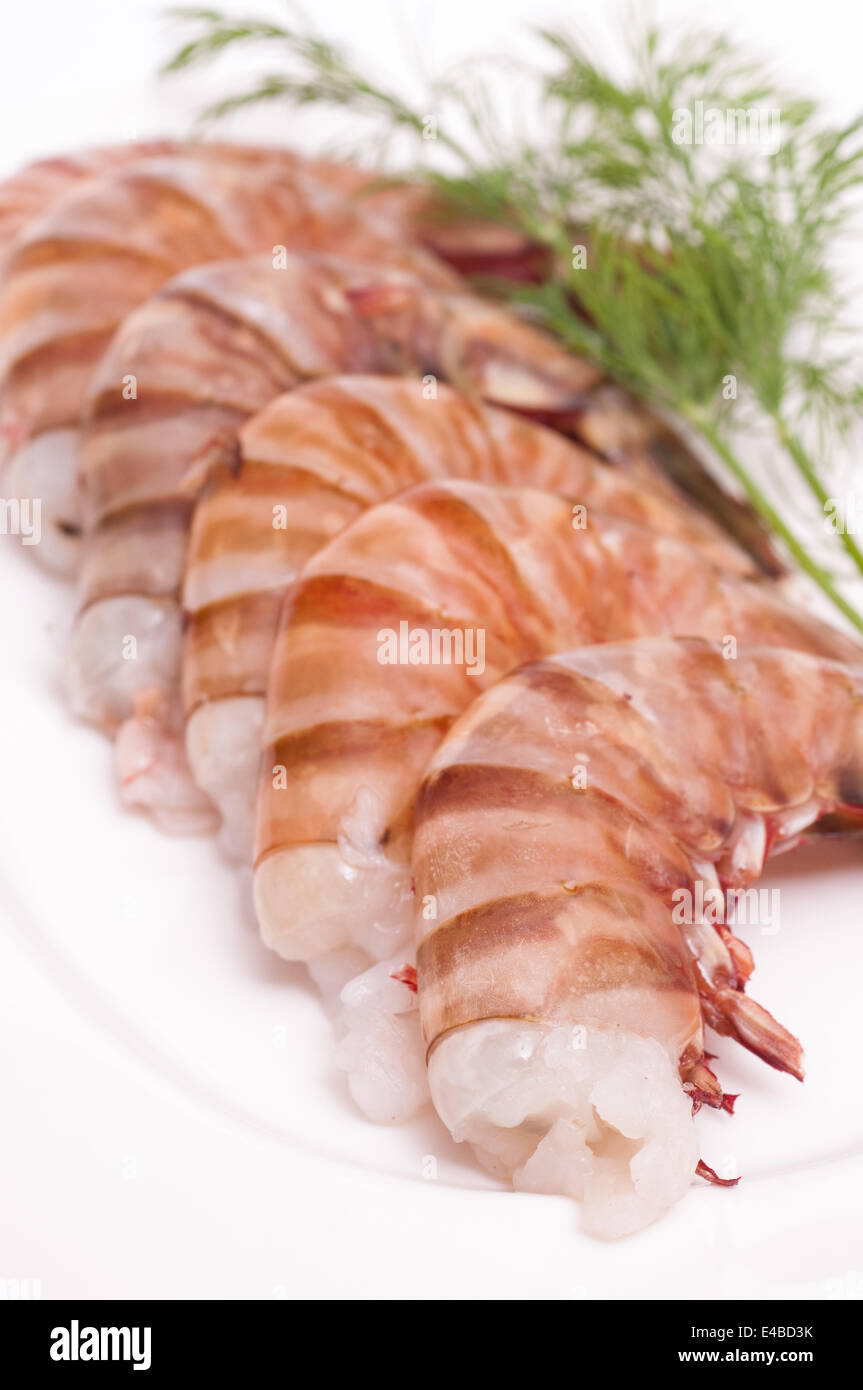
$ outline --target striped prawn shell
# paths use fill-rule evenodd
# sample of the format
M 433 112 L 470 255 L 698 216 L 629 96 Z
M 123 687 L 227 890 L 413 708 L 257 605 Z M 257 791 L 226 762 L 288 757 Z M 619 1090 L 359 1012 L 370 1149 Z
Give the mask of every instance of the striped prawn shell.
M 388 218 L 396 227 L 407 230 L 443 260 L 465 273 L 493 274 L 512 280 L 536 279 L 547 263 L 547 253 L 517 230 L 478 220 L 444 219 L 445 210 L 429 189 L 417 183 L 381 183 L 377 172 L 341 162 L 313 159 L 305 161 L 312 172 L 348 196 L 359 195 L 376 216 Z M 271 148 L 219 144 L 187 145 L 171 140 L 156 139 L 115 146 L 99 147 L 35 161 L 0 183 L 0 254 L 22 228 L 66 192 L 113 167 L 151 156 L 205 150 L 208 154 L 224 151 L 232 155 L 241 149 L 248 158 L 266 158 L 278 152 Z
M 0 427 L 15 444 L 49 430 L 75 427 L 97 364 L 118 325 L 131 310 L 182 269 L 206 261 L 271 250 L 278 245 L 336 250 L 350 237 L 351 249 L 379 255 L 392 240 L 392 224 L 378 221 L 288 153 L 228 146 L 196 146 L 178 155 L 140 160 L 84 183 L 22 231 L 7 258 L 0 296 Z
M 309 558 L 365 509 L 425 480 L 458 477 L 508 485 L 528 484 L 577 495 L 642 524 L 690 539 L 708 555 L 746 571 L 747 559 L 701 516 L 658 488 L 605 466 L 573 442 L 511 414 L 483 406 L 466 395 L 439 384 L 430 400 L 420 380 L 356 376 L 311 383 L 276 401 L 241 430 L 239 473 L 216 484 L 197 505 L 190 541 L 184 595 L 186 634 L 183 662 L 183 700 L 187 715 L 205 701 L 243 694 L 263 694 L 282 596 Z
M 233 437 L 245 418 L 302 380 L 335 374 L 403 371 L 453 377 L 476 395 L 504 401 L 523 411 L 545 406 L 571 407 L 583 400 L 597 377 L 591 366 L 561 350 L 547 335 L 464 292 L 454 275 L 415 247 L 392 244 L 387 266 L 314 253 L 283 257 L 276 268 L 267 256 L 218 262 L 183 272 L 127 317 L 103 359 L 94 382 L 79 455 L 88 511 L 75 646 L 79 687 L 87 691 L 85 715 L 109 726 L 132 711 L 132 695 L 103 699 L 105 637 L 94 643 L 87 634 L 101 619 L 92 610 L 104 601 L 133 596 L 145 599 L 148 623 L 161 611 L 165 632 L 174 634 L 192 500 L 202 480 L 221 463 L 226 484 L 200 506 L 189 561 L 190 645 L 196 650 L 198 555 L 217 547 L 224 586 L 252 544 L 236 513 L 260 499 L 246 495 L 256 482 L 248 469 L 236 487 L 228 475 L 234 461 Z M 275 596 L 270 592 L 242 614 L 242 630 L 253 642 L 258 623 L 275 609 Z M 735 565 L 748 563 L 729 541 L 701 520 L 694 522 Z M 272 535 L 271 511 L 263 513 L 262 549 Z M 154 681 L 150 666 L 141 664 L 141 678 L 148 690 Z M 232 526 L 220 520 L 225 504 L 233 509 Z M 220 614 L 219 630 L 224 633 L 231 614 Z
M 113 167 L 124 165 L 139 159 L 174 153 L 177 147 L 174 141 L 155 140 L 115 146 L 101 147 L 35 161 L 0 182 L 0 257 L 27 224 L 42 214 L 67 193 L 86 181 L 97 177 Z
M 183 266 L 278 244 L 339 250 L 342 255 L 368 254 L 392 262 L 394 244 L 423 243 L 459 270 L 495 269 L 510 278 L 521 279 L 531 255 L 517 232 L 475 223 L 440 224 L 429 191 L 412 184 L 379 189 L 367 171 L 325 161 L 300 161 L 290 153 L 266 148 L 212 144 L 185 146 L 154 142 L 40 162 L 0 186 L 0 244 L 25 228 L 21 244 L 7 267 L 11 282 L 0 302 L 0 337 L 8 339 L 0 355 L 0 459 L 48 431 L 74 429 L 88 379 L 114 328 L 134 305 Z M 456 368 L 487 376 L 483 397 L 524 410 L 566 432 L 620 466 L 643 471 L 656 484 L 663 475 L 719 520 L 769 575 L 782 569 L 753 513 L 718 488 L 700 462 L 667 426 L 618 388 L 602 381 L 596 371 L 564 353 L 489 305 L 485 322 L 469 339 L 491 347 L 485 362 L 453 363 L 449 344 L 440 342 L 441 358 L 429 367 L 453 382 L 462 379 Z M 77 506 L 63 500 L 61 523 L 74 534 L 78 527 Z M 298 179 L 306 181 L 307 219 L 302 220 Z M 49 207 L 63 191 L 70 193 L 52 217 Z M 144 155 L 166 155 L 155 171 Z M 280 226 L 272 227 L 273 202 L 279 202 Z M 527 349 L 536 354 L 532 370 L 524 371 Z M 366 311 L 377 314 L 374 295 L 366 297 Z M 94 175 L 108 171 L 107 181 L 94 188 Z M 279 189 L 280 199 L 268 196 L 268 184 Z M 473 301 L 473 316 L 484 314 L 478 301 Z M 318 198 L 311 198 L 311 180 L 318 186 Z M 236 216 L 239 204 L 250 215 Z
M 448 1032 L 480 1019 L 500 1017 L 621 1027 L 657 1037 L 680 1058 L 683 1075 L 702 1057 L 702 1019 L 781 1069 L 802 1075 L 800 1044 L 742 990 L 752 961 L 725 928 L 677 924 L 672 915 L 676 889 L 697 896 L 696 884 L 713 868 L 722 887 L 745 885 L 757 877 L 769 849 L 793 842 L 805 827 L 838 811 L 863 810 L 863 669 L 784 649 L 741 648 L 733 661 L 704 640 L 680 639 L 613 644 L 555 656 L 519 670 L 481 696 L 455 723 L 432 760 L 416 803 L 412 861 L 417 901 L 418 971 L 422 1025 L 430 1049 Z
M 603 375 L 595 365 L 563 349 L 553 338 L 486 299 L 465 295 L 434 316 L 425 310 L 425 332 L 414 322 L 414 342 L 422 342 L 424 369 L 480 396 L 486 403 L 502 405 L 563 433 L 607 463 L 656 490 L 663 489 L 676 504 L 712 518 L 714 533 L 724 532 L 727 546 L 723 562 L 730 567 L 740 567 L 731 556 L 732 546 L 744 552 L 757 570 L 773 578 L 784 574 L 784 566 L 775 553 L 763 525 L 750 506 L 725 492 L 680 435 L 660 416 Z M 384 286 L 355 291 L 355 305 L 386 334 L 394 331 L 402 341 L 405 335 L 397 291 Z
M 457 383 L 477 396 L 525 412 L 582 408 L 585 431 L 595 428 L 589 400 L 600 378 L 590 364 L 563 351 L 546 335 L 496 306 L 460 291 L 452 274 L 419 250 L 392 245 L 386 267 L 318 254 L 286 256 L 276 268 L 268 256 L 213 263 L 183 272 L 128 316 L 103 358 L 90 391 L 79 457 L 88 523 L 80 606 L 130 591 L 160 598 L 177 593 L 192 496 L 187 470 L 212 441 L 228 440 L 249 416 L 304 380 L 338 373 L 401 372 L 429 373 Z M 728 566 L 747 563 L 714 531 L 715 546 Z M 636 450 L 624 471 L 640 470 Z M 669 489 L 663 480 L 652 476 L 651 487 Z
M 558 478 L 571 495 L 463 481 L 423 484 L 367 511 L 309 561 L 279 614 L 274 602 L 260 644 L 265 649 L 278 622 L 269 673 L 265 745 L 259 789 L 256 858 L 303 840 L 335 841 L 360 787 L 374 792 L 381 844 L 393 844 L 410 823 L 411 810 L 424 769 L 447 728 L 482 690 L 519 665 L 573 647 L 648 635 L 696 634 L 794 648 L 842 660 L 861 661 L 863 648 L 833 628 L 787 605 L 766 587 L 720 571 L 674 534 L 661 534 L 662 508 L 650 513 L 642 491 L 631 497 L 612 471 L 582 467 Z M 252 652 L 251 621 L 243 622 L 238 611 L 232 628 L 233 656 L 218 663 L 222 674 Z M 410 660 L 409 642 L 432 653 L 444 633 L 461 635 L 460 659 Z M 381 659 L 383 634 L 394 634 L 401 648 L 397 662 Z M 247 687 L 231 686 L 230 694 L 263 691 L 263 660 L 256 685 L 247 666 Z M 573 524 L 573 502 L 588 504 L 587 528 Z M 276 786 L 271 774 L 275 765 L 286 771 Z
M 101 362 L 91 387 L 79 455 L 79 468 L 87 511 L 86 540 L 80 587 L 80 608 L 114 595 L 132 593 L 178 600 L 194 493 L 188 474 L 201 455 L 216 456 L 249 417 L 306 379 L 347 371 L 376 370 L 401 361 L 363 316 L 353 311 L 349 296 L 350 285 L 387 284 L 387 275 L 416 294 L 424 283 L 451 287 L 454 277 L 421 252 L 392 246 L 392 262 L 415 267 L 415 272 L 388 270 L 311 253 L 286 255 L 275 266 L 272 256 L 248 257 L 197 266 L 180 274 L 128 316 Z M 359 230 L 358 251 L 365 249 L 365 231 Z

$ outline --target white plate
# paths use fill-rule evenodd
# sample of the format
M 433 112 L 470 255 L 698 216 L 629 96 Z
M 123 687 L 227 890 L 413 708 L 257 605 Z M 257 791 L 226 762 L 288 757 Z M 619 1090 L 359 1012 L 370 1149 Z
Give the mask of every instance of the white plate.
M 781 892 L 781 926 L 775 934 L 750 933 L 758 964 L 752 992 L 804 1039 L 809 1075 L 802 1087 L 719 1039 L 717 1067 L 726 1089 L 742 1092 L 736 1116 L 700 1115 L 702 1154 L 718 1171 L 743 1173 L 741 1186 L 728 1192 L 698 1185 L 662 1223 L 623 1244 L 602 1245 L 579 1233 L 577 1209 L 564 1200 L 503 1193 L 478 1170 L 429 1115 L 403 1128 L 377 1128 L 358 1116 L 331 1061 L 327 1019 L 301 973 L 268 955 L 242 917 L 237 879 L 207 840 L 168 840 L 116 804 L 107 743 L 66 715 L 58 687 L 72 599 L 7 538 L 0 547 L 0 639 L 4 676 L 0 693 L 0 899 L 4 1142 L 0 1151 L 1 1280 L 39 1279 L 43 1296 L 601 1297 L 860 1296 L 863 1258 L 859 1197 L 863 1132 L 856 1074 L 859 981 L 863 976 L 859 851 L 848 845 L 786 859 L 764 881 Z M 436 1159 L 437 1179 L 424 1178 L 428 1155 Z
M 402 1129 L 378 1129 L 357 1116 L 330 1061 L 328 1025 L 302 976 L 266 954 L 241 918 L 236 879 L 207 842 L 167 840 L 117 807 L 106 741 L 68 718 L 57 686 L 72 603 L 69 590 L 46 579 L 11 539 L 0 542 L 0 1297 L 40 1288 L 43 1295 L 283 1297 L 859 1297 L 863 1290 L 860 1187 L 863 1126 L 856 1073 L 863 936 L 859 930 L 860 854 L 852 845 L 781 862 L 764 882 L 782 888 L 780 933 L 753 937 L 758 967 L 751 991 L 803 1038 L 810 1072 L 803 1087 L 720 1040 L 718 1070 L 726 1088 L 742 1092 L 735 1117 L 700 1115 L 702 1152 L 716 1169 L 743 1173 L 741 1186 L 727 1192 L 698 1185 L 663 1222 L 620 1245 L 602 1245 L 579 1235 L 577 1212 L 567 1201 L 498 1192 L 428 1117 Z M 219 71 L 160 86 L 152 76 L 166 50 L 152 1 L 39 0 L 19 9 L 0 59 L 0 103 L 11 113 L 0 161 L 4 173 L 27 157 L 125 135 L 183 129 L 192 112 L 226 90 Z M 399 78 L 418 47 L 430 73 L 490 46 L 522 55 L 525 29 L 538 18 L 533 0 L 409 0 L 326 0 L 320 23 Z M 726 25 L 776 56 L 778 69 L 803 73 L 849 117 L 859 107 L 859 52 L 847 5 L 824 0 L 818 50 L 813 49 L 810 7 L 774 0 L 727 0 Z M 263 111 L 242 131 L 320 148 L 316 118 Z M 598 14 L 593 0 L 570 0 L 566 15 L 592 33 Z M 691 0 L 660 0 L 658 14 L 692 10 Z M 67 61 L 84 19 L 89 40 Z M 423 1179 L 429 1154 L 437 1160 L 437 1180 Z

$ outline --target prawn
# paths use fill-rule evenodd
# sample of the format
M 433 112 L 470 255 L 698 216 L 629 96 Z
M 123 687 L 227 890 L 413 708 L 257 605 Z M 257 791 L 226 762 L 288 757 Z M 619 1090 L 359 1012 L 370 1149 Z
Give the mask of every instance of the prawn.
M 179 671 L 179 591 L 198 460 L 232 462 L 232 437 L 246 418 L 301 381 L 343 372 L 408 372 L 451 381 L 475 396 L 526 413 L 562 414 L 579 404 L 583 430 L 598 432 L 590 399 L 599 379 L 591 365 L 563 351 L 541 332 L 465 292 L 448 272 L 417 251 L 393 249 L 392 259 L 410 268 L 380 268 L 320 255 L 287 256 L 275 270 L 269 257 L 220 262 L 186 271 L 128 317 L 102 361 L 89 397 L 78 467 L 88 508 L 78 616 L 71 652 L 70 688 L 76 713 L 111 730 L 133 713 L 136 699 L 163 687 L 166 671 Z M 124 642 L 136 633 L 145 660 L 126 661 Z M 632 449 L 620 465 L 632 476 L 640 476 L 639 449 Z M 721 556 L 726 565 L 746 563 L 728 545 Z M 232 543 L 222 531 L 219 554 L 227 565 Z M 128 382 L 135 382 L 135 395 L 128 399 Z
M 136 701 L 160 693 L 167 711 L 179 685 L 180 597 L 187 537 L 194 499 L 194 464 L 205 455 L 210 469 L 215 457 L 230 457 L 231 440 L 244 421 L 274 398 L 305 380 L 336 373 L 413 366 L 416 355 L 412 342 L 397 343 L 391 323 L 385 336 L 351 308 L 350 289 L 366 292 L 394 280 L 403 296 L 420 298 L 425 286 L 455 288 L 455 277 L 422 252 L 393 246 L 391 260 L 413 270 L 400 272 L 312 254 L 282 256 L 275 267 L 271 256 L 215 262 L 183 272 L 127 317 L 102 360 L 90 390 L 83 423 L 78 466 L 86 511 L 77 618 L 70 653 L 69 691 L 75 713 L 111 731 L 133 714 Z M 138 642 L 137 660 L 124 660 L 130 636 Z
M 70 652 L 68 686 L 74 711 L 111 732 L 133 719 L 117 745 L 123 799 L 151 807 L 164 826 L 196 828 L 188 808 L 198 804 L 201 829 L 212 826 L 212 807 L 188 786 L 182 795 L 184 814 L 177 816 L 180 758 L 172 742 L 179 730 L 180 590 L 196 480 L 232 466 L 234 430 L 268 400 L 301 381 L 341 372 L 410 370 L 452 375 L 477 394 L 505 398 L 515 406 L 567 407 L 582 399 L 594 376 L 587 364 L 566 354 L 541 333 L 465 293 L 452 273 L 415 248 L 392 247 L 388 268 L 320 255 L 284 256 L 276 269 L 269 257 L 218 262 L 184 272 L 128 317 L 99 366 L 84 424 L 79 466 L 88 513 L 77 617 Z M 225 568 L 244 541 L 221 530 L 215 543 Z M 151 775 L 166 760 L 173 766 L 170 776 Z M 746 563 L 728 542 L 729 562 Z
M 750 561 L 693 509 L 625 473 L 604 466 L 578 445 L 512 414 L 485 407 L 441 384 L 429 400 L 420 381 L 354 376 L 312 383 L 277 401 L 242 430 L 237 474 L 221 477 L 196 508 L 189 549 L 184 596 L 183 693 L 188 756 L 196 781 L 217 801 L 225 817 L 224 846 L 238 858 L 249 860 L 254 776 L 259 757 L 264 693 L 284 594 L 316 551 L 366 508 L 424 479 L 458 476 L 506 484 L 535 481 L 573 494 L 668 533 L 687 536 L 708 555 L 749 573 Z
M 96 148 L 80 152 L 34 161 L 0 183 L 0 256 L 28 223 L 45 212 L 65 194 L 84 181 L 94 178 L 111 168 L 143 158 L 174 153 L 177 147 L 173 141 L 159 140 Z
M 181 635 L 179 588 L 195 482 L 203 469 L 188 471 L 196 458 L 232 467 L 232 437 L 244 417 L 302 379 L 340 371 L 413 370 L 433 383 L 445 376 L 476 395 L 527 414 L 566 415 L 578 407 L 581 432 L 610 439 L 603 385 L 594 367 L 562 350 L 545 334 L 465 292 L 451 274 L 418 250 L 392 247 L 391 259 L 413 269 L 379 268 L 320 255 L 285 257 L 275 270 L 269 257 L 220 262 L 186 271 L 128 317 L 98 369 L 84 426 L 79 465 L 89 519 L 69 674 L 71 699 L 77 713 L 111 730 L 133 717 L 139 726 L 120 741 L 121 786 L 139 804 L 150 804 L 161 822 L 176 821 L 172 806 L 156 792 L 177 786 L 175 777 L 136 782 L 131 763 L 150 768 L 170 750 L 164 733 L 180 729 L 178 698 Z M 230 536 L 214 502 L 202 504 L 188 567 L 197 574 L 196 550 L 215 544 L 223 571 L 249 551 L 248 525 Z M 680 498 L 647 462 L 639 416 L 617 453 L 619 468 L 667 494 L 669 506 L 681 507 Z M 686 504 L 687 525 L 705 538 L 728 566 L 749 567 L 750 560 Z M 252 632 L 276 599 L 269 592 L 248 616 Z M 186 588 L 189 627 L 197 628 L 195 579 Z M 246 480 L 225 490 L 236 506 Z M 211 807 L 201 801 L 202 827 L 212 822 Z M 215 517 L 216 540 L 208 536 L 208 520 Z M 137 390 L 129 400 L 124 384 L 133 381 Z M 130 640 L 135 642 L 135 660 L 127 659 Z M 267 533 L 259 544 L 269 554 Z
M 836 629 L 785 603 L 772 588 L 719 570 L 675 533 L 638 525 L 621 482 L 574 459 L 568 475 L 560 442 L 558 486 L 570 495 L 470 481 L 428 482 L 368 510 L 308 561 L 279 615 L 277 600 L 270 610 L 262 651 L 253 645 L 252 606 L 241 597 L 229 621 L 220 605 L 211 617 L 210 647 L 221 659 L 208 667 L 197 651 L 190 653 L 186 690 L 196 700 L 231 700 L 231 717 L 257 692 L 255 724 L 263 712 L 264 655 L 271 645 L 256 822 L 255 891 L 259 923 L 266 943 L 289 959 L 307 960 L 327 951 L 359 946 L 377 960 L 409 945 L 412 930 L 411 811 L 423 773 L 450 724 L 482 690 L 523 663 L 575 647 L 642 636 L 694 634 L 725 641 L 731 653 L 739 642 L 794 648 L 839 660 L 863 661 L 863 647 Z M 251 775 L 227 764 L 229 709 L 223 709 L 208 742 L 224 758 L 221 792 L 252 797 Z M 518 450 L 508 447 L 502 484 L 510 483 L 518 466 Z M 305 546 L 309 527 L 304 515 L 296 522 Z
M 82 498 L 75 462 L 82 406 L 97 363 L 123 317 L 174 274 L 194 264 L 288 244 L 294 249 L 331 250 L 393 262 L 406 243 L 425 246 L 456 268 L 530 278 L 531 249 L 513 230 L 467 221 L 441 225 L 430 191 L 409 183 L 381 189 L 370 172 L 330 161 L 304 160 L 285 150 L 221 144 L 180 145 L 158 141 L 40 161 L 0 186 L 0 255 L 13 242 L 5 261 L 0 304 L 0 468 L 7 471 L 6 491 L 40 498 L 48 522 L 37 554 L 52 568 L 71 573 L 79 562 Z M 639 459 L 648 473 L 665 472 L 740 541 L 768 574 L 782 569 L 751 509 L 727 496 L 674 432 L 614 386 L 595 389 L 588 396 L 528 399 L 522 404 L 538 418 L 572 433 L 612 461 Z M 524 355 L 517 340 L 518 324 L 498 315 L 494 356 L 499 374 L 508 373 L 504 394 L 512 405 L 525 381 L 532 390 L 537 375 L 523 372 Z M 379 294 L 367 298 L 367 311 L 380 312 Z M 489 341 L 488 327 L 474 336 Z
M 201 262 L 256 252 L 270 252 L 286 242 L 295 248 L 334 249 L 347 245 L 357 254 L 384 256 L 396 237 L 393 223 L 350 201 L 326 182 L 319 165 L 309 169 L 293 154 L 242 147 L 202 145 L 168 157 L 141 159 L 84 182 L 21 231 L 5 260 L 0 297 L 0 442 L 0 464 L 7 470 L 7 488 L 19 496 L 42 498 L 44 521 L 40 557 L 49 565 L 67 572 L 76 565 L 82 517 L 76 458 L 81 412 L 93 374 L 116 328 L 131 310 L 182 269 Z
M 434 1106 L 456 1139 L 469 1141 L 487 1166 L 523 1190 L 565 1193 L 583 1200 L 586 1226 L 610 1237 L 644 1226 L 684 1193 L 696 1164 L 691 1101 L 723 1104 L 721 1087 L 705 1063 L 705 1022 L 780 1069 L 802 1079 L 802 1052 L 796 1039 L 743 991 L 753 963 L 745 945 L 686 905 L 698 901 L 698 884 L 722 891 L 741 889 L 756 880 L 768 855 L 791 847 L 825 821 L 863 822 L 863 668 L 787 649 L 742 646 L 731 660 L 719 645 L 688 639 L 635 641 L 583 649 L 530 664 L 482 694 L 455 723 L 431 761 L 416 803 L 412 861 L 415 880 L 419 1003 Z

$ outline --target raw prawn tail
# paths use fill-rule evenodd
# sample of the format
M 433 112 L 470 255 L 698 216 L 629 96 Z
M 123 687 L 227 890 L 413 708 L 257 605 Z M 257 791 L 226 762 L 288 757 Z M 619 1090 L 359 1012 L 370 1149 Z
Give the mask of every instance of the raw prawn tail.
M 802 1081 L 804 1077 L 803 1052 L 800 1042 L 764 1008 L 741 991 L 733 987 L 702 995 L 705 1020 L 719 1033 L 731 1037 L 777 1070 L 787 1072 Z
M 725 924 L 702 922 L 682 924 L 682 934 L 691 952 L 705 1021 L 719 1034 L 731 1037 L 777 1070 L 788 1072 L 799 1080 L 803 1079 L 803 1054 L 799 1041 L 765 1009 L 743 991 L 754 966 L 751 951 L 731 933 Z M 704 875 L 711 887 L 719 887 L 720 881 L 707 865 L 699 867 L 699 874 Z M 747 866 L 747 881 L 762 869 L 760 864 Z
M 349 1091 L 360 1110 L 376 1123 L 400 1123 L 409 1119 L 430 1103 L 425 1056 L 417 1004 L 416 974 L 411 948 L 389 959 L 372 965 L 348 981 L 341 990 L 335 1025 L 339 1040 L 335 1064 L 345 1072 Z
M 689 1063 L 681 1060 L 680 1073 L 684 1091 L 691 1097 L 694 1115 L 704 1105 L 714 1109 L 720 1109 L 729 1114 L 733 1113 L 738 1095 L 724 1092 L 718 1078 L 708 1065 L 709 1055 L 705 1052 L 699 1060 Z
M 725 1187 L 734 1187 L 740 1182 L 740 1177 L 728 1178 L 724 1178 L 717 1174 L 714 1169 L 709 1166 L 700 1158 L 695 1170 L 696 1175 L 704 1179 L 710 1184 Z
M 141 593 L 103 592 L 103 596 L 81 608 L 75 621 L 67 661 L 67 695 L 74 714 L 113 735 L 124 720 L 134 717 L 137 701 L 159 691 L 164 709 L 174 707 L 180 676 L 182 617 L 175 593 L 148 592 L 143 584 Z M 184 545 L 183 522 L 168 514 L 157 542 L 169 556 L 172 539 L 179 546 Z M 112 528 L 111 543 L 120 541 L 124 527 Z
M 139 696 L 135 715 L 120 726 L 115 743 L 115 754 L 121 799 L 127 807 L 147 811 L 164 831 L 173 834 L 210 834 L 219 826 L 219 815 L 214 805 L 194 782 L 186 759 L 182 733 L 177 720 L 164 706 L 162 692 L 156 691 L 151 694 L 145 691 Z
M 13 404 L 5 407 L 0 397 L 0 483 L 7 498 L 14 499 L 20 508 L 21 521 L 17 529 L 25 545 L 46 569 L 62 577 L 70 577 L 74 572 L 79 558 L 82 518 L 75 482 L 75 464 L 80 438 L 79 428 L 71 426 L 34 433 L 32 420 Z
M 486 1161 L 521 1186 L 582 1196 L 589 1227 L 611 1236 L 645 1223 L 683 1192 L 693 1173 L 714 1179 L 693 1148 L 689 1111 L 703 1104 L 732 1109 L 703 1052 L 704 1022 L 796 1076 L 803 1074 L 797 1040 L 743 993 L 749 956 L 697 915 L 698 884 L 742 886 L 756 879 L 765 857 L 840 805 L 863 805 L 863 668 L 781 648 L 743 647 L 731 662 L 710 642 L 648 639 L 588 648 L 523 667 L 481 694 L 453 725 L 431 763 L 416 805 L 413 857 L 417 910 L 419 1000 L 434 1102 L 454 1134 L 477 1145 Z

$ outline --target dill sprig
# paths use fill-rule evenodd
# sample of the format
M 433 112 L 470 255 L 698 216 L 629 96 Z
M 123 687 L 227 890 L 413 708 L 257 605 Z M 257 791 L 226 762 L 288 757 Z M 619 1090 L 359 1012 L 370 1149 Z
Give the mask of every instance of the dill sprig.
M 230 47 L 274 41 L 281 47 L 283 67 L 279 71 L 262 74 L 250 88 L 231 94 L 202 108 L 200 120 L 205 124 L 254 105 L 281 100 L 294 106 L 321 105 L 350 109 L 353 113 L 382 120 L 389 129 L 403 127 L 421 138 L 428 118 L 396 93 L 372 82 L 339 47 L 300 23 L 291 27 L 253 18 L 239 19 L 209 8 L 175 7 L 166 12 L 169 19 L 192 27 L 196 34 L 173 54 L 163 68 L 164 73 L 173 73 L 219 59 Z M 446 131 L 439 138 L 461 160 L 467 160 L 467 150 Z
M 671 44 L 653 27 L 629 39 L 629 76 L 616 77 L 565 31 L 538 30 L 542 59 L 532 71 L 536 106 L 541 115 L 542 137 L 511 132 L 490 87 L 463 77 L 437 82 L 414 102 L 376 81 L 341 49 L 299 22 L 292 26 L 232 18 L 210 8 L 172 11 L 194 34 L 166 65 L 173 72 L 209 61 L 236 45 L 263 44 L 279 53 L 279 70 L 206 108 L 207 120 L 262 101 L 332 106 L 422 139 L 431 110 L 436 116 L 435 142 L 423 141 L 423 165 L 409 173 L 430 181 L 454 212 L 505 222 L 549 249 L 549 271 L 542 284 L 500 287 L 533 310 L 572 349 L 585 354 L 639 396 L 683 418 L 720 457 L 761 517 L 802 568 L 861 632 L 863 620 L 739 458 L 733 435 L 742 421 L 767 424 L 823 513 L 829 498 L 824 474 L 804 443 L 803 430 L 814 421 L 825 442 L 840 437 L 863 406 L 852 353 L 842 349 L 844 287 L 833 268 L 834 251 L 863 178 L 863 121 L 830 127 L 815 104 L 788 93 L 765 67 L 722 37 L 691 35 Z M 780 113 L 781 143 L 698 144 L 678 136 L 699 101 L 703 111 Z M 863 555 L 851 533 L 837 538 L 861 575 Z M 429 152 L 445 148 L 452 168 L 429 167 Z M 573 254 L 583 244 L 586 265 Z

